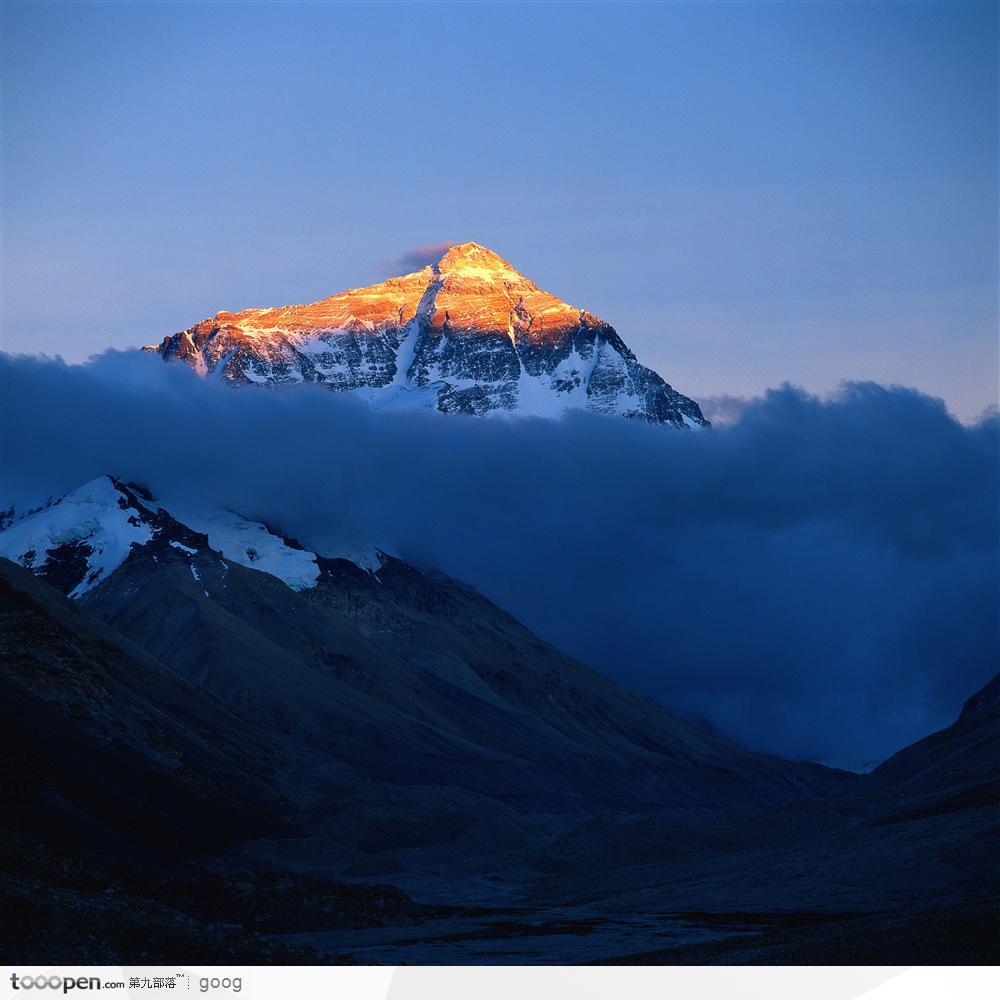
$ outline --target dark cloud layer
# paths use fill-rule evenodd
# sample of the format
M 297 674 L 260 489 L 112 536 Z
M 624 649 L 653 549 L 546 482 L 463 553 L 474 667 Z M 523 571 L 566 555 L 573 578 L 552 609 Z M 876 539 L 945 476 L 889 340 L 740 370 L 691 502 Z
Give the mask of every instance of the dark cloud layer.
M 786 386 L 744 405 L 739 421 L 707 433 L 682 433 L 579 413 L 557 422 L 375 413 L 353 399 L 307 386 L 284 391 L 233 390 L 147 356 L 110 353 L 85 366 L 1 357 L 4 491 L 13 500 L 68 490 L 105 471 L 142 482 L 156 492 L 223 504 L 278 525 L 305 542 L 358 536 L 392 546 L 403 556 L 467 580 L 556 644 L 690 717 L 705 719 L 744 743 L 793 756 L 854 758 L 883 755 L 953 719 L 963 700 L 997 670 L 998 420 L 994 414 L 971 428 L 954 421 L 940 402 L 909 390 L 856 383 L 826 402 Z

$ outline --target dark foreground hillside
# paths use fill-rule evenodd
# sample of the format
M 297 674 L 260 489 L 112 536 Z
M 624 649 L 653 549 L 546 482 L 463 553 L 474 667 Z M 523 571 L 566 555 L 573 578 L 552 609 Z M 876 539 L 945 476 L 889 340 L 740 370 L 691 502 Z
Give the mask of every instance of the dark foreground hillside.
M 954 726 L 906 749 L 865 778 L 748 753 L 686 723 L 557 652 L 467 587 L 389 560 L 377 577 L 335 560 L 314 590 L 297 593 L 267 574 L 167 545 L 138 552 L 79 603 L 10 562 L 0 564 L 0 636 L 4 811 L 0 845 L 0 958 L 7 962 L 198 963 L 233 962 L 783 962 L 983 962 L 996 960 L 999 712 L 996 681 L 972 698 Z

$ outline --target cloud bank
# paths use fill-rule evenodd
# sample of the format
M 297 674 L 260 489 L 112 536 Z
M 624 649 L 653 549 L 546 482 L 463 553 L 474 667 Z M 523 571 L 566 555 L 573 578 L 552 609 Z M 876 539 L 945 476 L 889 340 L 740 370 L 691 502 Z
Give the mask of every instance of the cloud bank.
M 793 757 L 877 758 L 953 720 L 964 699 L 998 670 L 998 450 L 1000 422 L 994 413 L 972 427 L 955 422 L 940 402 L 911 390 L 853 383 L 826 401 L 785 386 L 743 406 L 738 420 L 708 433 L 682 433 L 579 413 L 560 421 L 486 419 L 374 412 L 350 397 L 307 386 L 284 391 L 236 389 L 199 380 L 184 366 L 169 367 L 146 355 L 109 353 L 84 366 L 0 355 L 3 489 L 0 506 L 64 492 L 104 472 L 140 482 L 160 495 L 227 507 L 268 521 L 313 547 L 351 538 L 392 546 L 401 556 L 468 581 L 555 644 L 690 718 L 706 720 L 742 743 Z
M 739 420 L 750 401 L 744 397 L 723 394 L 717 396 L 698 399 L 703 414 L 713 426 L 718 427 L 734 423 Z

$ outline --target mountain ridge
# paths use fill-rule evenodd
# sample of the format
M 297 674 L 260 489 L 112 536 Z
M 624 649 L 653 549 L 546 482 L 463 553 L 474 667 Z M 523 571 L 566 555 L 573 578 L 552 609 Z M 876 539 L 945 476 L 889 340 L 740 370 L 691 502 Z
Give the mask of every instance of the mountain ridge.
M 850 778 L 814 765 L 787 762 L 750 752 L 671 714 L 644 695 L 629 690 L 550 646 L 471 587 L 380 552 L 373 568 L 336 555 L 314 553 L 258 523 L 227 521 L 221 534 L 182 523 L 141 487 L 105 477 L 0 532 L 0 556 L 8 556 L 155 657 L 274 736 L 312 748 L 327 747 L 336 759 L 364 773 L 431 776 L 437 768 L 451 783 L 486 793 L 499 787 L 506 802 L 595 802 L 774 800 L 840 786 Z M 130 529 L 127 548 L 117 544 L 121 523 Z

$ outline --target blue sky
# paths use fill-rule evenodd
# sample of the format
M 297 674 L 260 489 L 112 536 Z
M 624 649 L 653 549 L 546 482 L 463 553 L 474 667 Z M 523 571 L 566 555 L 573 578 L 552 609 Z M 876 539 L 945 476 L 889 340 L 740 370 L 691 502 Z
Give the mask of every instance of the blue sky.
M 471 239 L 489 245 L 544 287 L 608 319 L 645 362 L 691 396 L 750 395 L 787 380 L 821 391 L 848 377 L 911 385 L 943 397 L 961 418 L 974 418 L 997 394 L 997 8 L 996 4 L 580 5 L 7 4 L 3 3 L 3 349 L 82 358 L 103 348 L 152 342 L 222 308 L 307 301 L 384 277 L 388 263 L 416 245 Z

